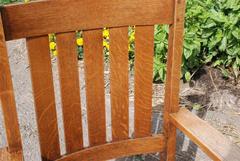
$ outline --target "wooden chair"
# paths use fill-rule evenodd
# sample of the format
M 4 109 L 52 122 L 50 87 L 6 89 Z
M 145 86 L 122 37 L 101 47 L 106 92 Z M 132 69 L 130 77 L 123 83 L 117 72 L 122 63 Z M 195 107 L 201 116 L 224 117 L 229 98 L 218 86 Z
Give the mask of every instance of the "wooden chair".
M 18 4 L 5 6 L 1 8 L 0 35 L 0 90 L 8 147 L 0 150 L 0 161 L 23 161 L 22 146 L 12 83 L 6 47 L 6 41 L 22 38 L 26 38 L 32 79 L 33 90 L 39 135 L 42 161 L 84 161 L 103 160 L 145 153 L 162 152 L 161 160 L 174 161 L 176 148 L 176 127 L 184 133 L 215 161 L 240 161 L 239 148 L 235 146 L 216 130 L 184 108 L 179 109 L 179 85 L 182 54 L 185 5 L 185 0 L 79 0 L 43 0 L 24 4 Z M 154 24 L 169 24 L 170 28 L 169 35 L 169 43 L 167 69 L 167 78 L 165 92 L 164 123 L 164 134 L 151 135 L 152 86 L 154 33 Z M 55 103 L 48 37 L 48 33 L 56 33 L 61 87 L 62 105 L 66 146 L 67 154 L 63 156 L 60 155 L 59 139 L 55 107 Z M 90 147 L 84 149 L 83 144 L 79 84 L 75 40 L 75 30 L 83 30 L 87 110 Z M 109 143 L 106 142 L 106 137 L 103 62 L 102 31 L 104 27 L 110 27 L 110 71 L 112 122 L 112 136 L 113 140 Z M 128 96 L 128 29 L 129 25 L 136 25 L 135 78 L 135 115 L 134 138 L 129 139 Z

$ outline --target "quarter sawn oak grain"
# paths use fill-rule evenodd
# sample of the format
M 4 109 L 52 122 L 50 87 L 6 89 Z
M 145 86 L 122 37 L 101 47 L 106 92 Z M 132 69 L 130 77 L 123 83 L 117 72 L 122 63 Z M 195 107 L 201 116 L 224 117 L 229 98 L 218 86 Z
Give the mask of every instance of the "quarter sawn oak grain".
M 23 161 L 20 132 L 18 125 L 16 108 L 5 39 L 12 40 L 20 38 L 26 38 L 30 65 L 35 106 L 39 136 L 41 155 L 43 161 L 98 161 L 145 153 L 164 152 L 161 158 L 162 161 L 174 161 L 176 150 L 176 127 L 181 130 L 213 159 L 217 161 L 239 161 L 240 150 L 225 138 L 220 133 L 205 122 L 193 115 L 185 109 L 179 110 L 179 86 L 183 45 L 185 0 L 41 0 L 23 4 L 15 4 L 2 7 L 1 12 L 3 20 L 0 24 L 0 92 L 8 143 L 8 147 L 0 149 L 0 161 Z M 164 115 L 164 133 L 153 137 L 151 131 L 152 97 L 152 78 L 153 70 L 154 24 L 166 24 L 170 25 L 169 36 L 169 46 L 167 60 L 167 77 L 165 90 Z M 65 138 L 67 154 L 61 156 L 60 151 L 52 72 L 48 35 L 50 33 L 57 33 L 58 64 L 62 102 Z M 88 129 L 90 147 L 83 149 L 81 107 L 75 36 L 75 30 L 83 30 L 84 46 L 83 44 L 86 91 L 86 98 Z M 128 26 L 136 25 L 135 54 L 135 133 L 135 139 L 128 139 L 129 128 L 128 107 L 129 102 L 128 67 Z M 110 83 L 112 114 L 112 125 L 113 139 L 110 143 L 106 143 L 105 92 L 104 85 L 104 61 L 102 27 L 110 27 Z
M 57 42 L 58 60 L 58 64 L 60 79 L 61 94 L 64 126 L 67 153 L 71 153 L 79 150 L 83 148 L 82 122 L 81 111 L 80 91 L 79 84 L 79 79 L 78 64 L 77 55 L 76 36 L 76 32 L 71 32 L 73 33 L 56 34 Z
M 129 87 L 128 71 L 129 67 L 128 60 L 128 27 L 124 27 L 122 28 L 116 28 L 110 29 L 110 80 L 111 100 L 112 122 L 112 135 L 113 141 L 117 141 L 121 140 L 126 139 L 128 138 L 129 128 L 129 107 L 128 109 L 129 103 L 129 90 L 128 85 Z
M 39 134 L 40 145 L 41 155 L 43 161 L 54 160 L 60 157 L 59 137 L 58 133 L 57 118 L 55 103 L 55 99 L 54 92 L 52 72 L 50 53 L 49 46 L 49 41 L 48 36 L 41 36 L 43 37 L 29 38 L 27 40 L 27 44 L 28 52 L 32 82 L 34 98 L 35 108 L 37 119 L 38 128 Z
M 18 4 L 6 6 L 2 9 L 4 25 L 7 40 L 27 37 L 38 36 L 47 34 L 81 30 L 99 29 L 105 27 L 117 27 L 133 25 L 143 25 L 166 24 L 171 24 L 173 21 L 173 0 L 102 0 L 38 0 L 40 1 L 31 2 L 27 4 Z

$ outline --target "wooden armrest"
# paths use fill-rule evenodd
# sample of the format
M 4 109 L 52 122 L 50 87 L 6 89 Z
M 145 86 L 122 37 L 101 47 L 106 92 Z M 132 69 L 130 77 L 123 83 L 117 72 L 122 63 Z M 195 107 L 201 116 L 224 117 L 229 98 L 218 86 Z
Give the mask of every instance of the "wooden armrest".
M 215 161 L 240 161 L 240 148 L 236 145 L 232 144 L 224 135 L 211 126 L 205 121 L 193 114 L 185 108 L 183 108 L 177 113 L 171 114 L 170 117 L 171 122 L 187 136 L 205 152 L 209 157 Z
M 8 152 L 7 148 L 2 148 L 4 149 L 0 149 L 0 161 L 23 161 L 23 156 L 22 151 L 10 153 L 11 152 Z

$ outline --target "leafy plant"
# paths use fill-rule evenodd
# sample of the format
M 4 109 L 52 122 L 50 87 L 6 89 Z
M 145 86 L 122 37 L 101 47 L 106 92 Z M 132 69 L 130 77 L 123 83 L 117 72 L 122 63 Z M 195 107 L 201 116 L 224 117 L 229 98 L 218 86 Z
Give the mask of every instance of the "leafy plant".
M 238 0 L 187 0 L 187 8 L 185 20 L 185 29 L 184 48 L 182 70 L 182 76 L 185 80 L 189 81 L 191 78 L 191 73 L 194 73 L 200 67 L 205 64 L 210 64 L 214 67 L 219 67 L 225 76 L 233 75 L 236 80 L 239 76 L 240 60 L 240 1 Z M 166 44 L 167 33 L 165 28 L 157 25 L 155 35 L 155 58 L 154 73 L 155 75 L 154 80 L 160 80 L 164 81 L 165 77 L 164 74 L 165 70 L 166 56 L 166 52 L 167 42 Z M 164 37 L 164 40 L 160 39 Z
M 30 0 L 0 0 L 0 4 L 7 4 L 17 2 L 28 2 Z
M 154 57 L 154 81 L 165 81 L 166 77 L 166 71 L 167 53 L 166 55 L 168 48 L 168 35 L 169 29 L 167 25 L 156 25 L 155 27 L 154 48 L 154 52 L 155 50 Z

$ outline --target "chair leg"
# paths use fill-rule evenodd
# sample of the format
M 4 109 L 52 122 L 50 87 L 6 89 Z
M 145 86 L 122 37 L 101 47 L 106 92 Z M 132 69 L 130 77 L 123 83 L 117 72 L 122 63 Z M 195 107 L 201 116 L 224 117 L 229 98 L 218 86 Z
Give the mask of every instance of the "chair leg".
M 171 124 L 169 128 L 169 131 L 167 139 L 167 143 L 166 156 L 166 161 L 175 161 L 176 159 L 176 127 L 175 127 Z
M 161 152 L 160 155 L 160 161 L 166 161 L 166 152 Z

